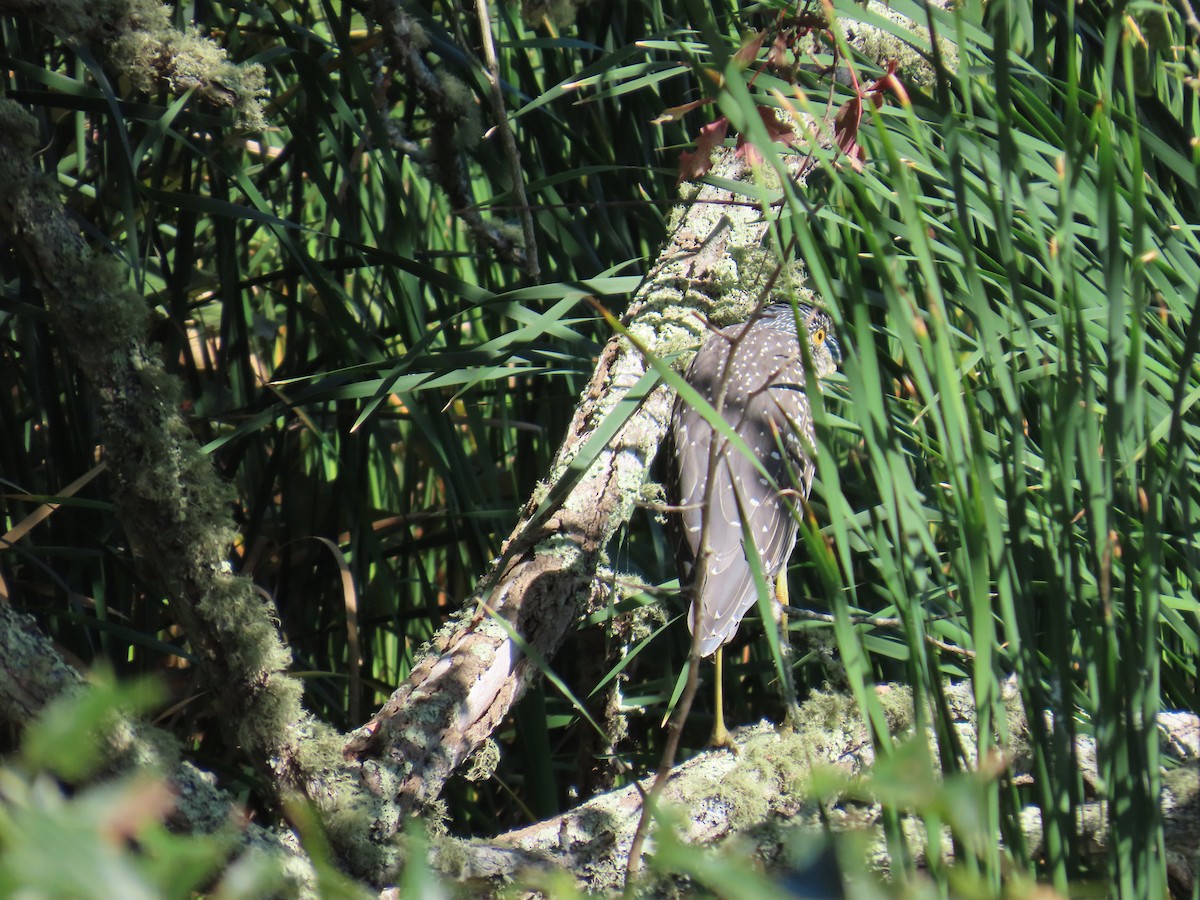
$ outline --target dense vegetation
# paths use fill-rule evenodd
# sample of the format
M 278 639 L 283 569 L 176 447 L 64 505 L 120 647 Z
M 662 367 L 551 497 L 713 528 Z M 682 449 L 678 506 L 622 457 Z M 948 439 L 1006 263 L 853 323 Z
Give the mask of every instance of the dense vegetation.
M 790 579 L 795 604 L 826 614 L 792 621 L 800 688 L 847 691 L 871 729 L 877 756 L 918 764 L 891 727 L 877 685 L 907 683 L 942 772 L 980 771 L 969 803 L 878 785 L 894 872 L 903 883 L 921 857 L 937 880 L 992 891 L 1020 871 L 1056 887 L 1099 878 L 1114 893 L 1161 895 L 1166 884 L 1158 712 L 1197 709 L 1200 269 L 1197 103 L 1200 26 L 1187 3 L 964 3 L 949 13 L 904 0 L 872 8 L 636 2 L 489 8 L 493 49 L 472 6 L 312 3 L 183 5 L 166 19 L 146 0 L 41 21 L 20 2 L 0 2 L 4 94 L 36 122 L 18 144 L 52 180 L 75 226 L 134 307 L 89 314 L 86 277 L 57 308 L 1 172 L 0 380 L 0 601 L 30 614 L 73 666 L 157 677 L 167 690 L 158 717 L 196 763 L 267 818 L 276 807 L 264 768 L 215 702 L 177 599 L 117 478 L 101 469 L 116 437 L 88 346 L 134 322 L 167 369 L 156 395 L 186 427 L 162 440 L 195 441 L 229 493 L 191 498 L 234 529 L 206 534 L 271 603 L 309 713 L 341 732 L 360 726 L 408 676 L 421 647 L 468 597 L 541 485 L 614 324 L 666 241 L 683 152 L 721 115 L 779 172 L 795 154 L 812 158 L 806 180 L 740 187 L 772 220 L 767 243 L 784 270 L 798 264 L 837 324 L 846 361 L 823 394 L 817 479 Z M 650 493 L 607 550 L 607 606 L 589 610 L 495 737 L 502 752 L 489 778 L 450 781 L 442 800 L 451 833 L 488 836 L 548 816 L 656 766 L 689 646 L 662 517 Z M 728 717 L 737 724 L 781 715 L 774 652 L 751 617 L 726 666 Z M 1029 736 L 1028 784 L 977 761 L 1013 749 L 1012 720 L 1019 707 Z M 964 744 L 943 693 L 948 680 L 970 682 L 978 717 L 974 740 Z M 1077 811 L 1097 798 L 1108 803 L 1099 860 L 1079 832 Z M 761 106 L 814 117 L 819 133 L 770 131 Z M 702 693 L 683 737 L 689 752 L 703 745 L 709 708 Z M 1017 814 L 1039 807 L 1044 838 L 1028 844 Z M 1082 777 L 1079 736 L 1095 741 L 1098 779 Z M 954 832 L 956 866 L 939 864 L 945 824 Z M 898 15 L 935 31 L 933 43 L 895 23 Z M 899 812 L 916 810 L 922 836 L 903 830 Z M 190 463 L 180 465 L 180 497 L 192 490 Z M 0 815 L 0 855 L 16 846 Z M 167 64 L 194 52 L 195 69 Z M 908 39 L 903 54 L 878 35 Z

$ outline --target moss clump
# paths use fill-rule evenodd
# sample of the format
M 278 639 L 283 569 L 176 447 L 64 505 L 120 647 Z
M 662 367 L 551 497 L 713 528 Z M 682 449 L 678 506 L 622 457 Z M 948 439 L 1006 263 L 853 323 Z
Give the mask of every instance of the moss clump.
M 1200 770 L 1195 762 L 1184 766 L 1168 769 L 1164 773 L 1162 779 L 1163 787 L 1173 798 L 1173 807 L 1177 809 L 1194 807 L 1200 790 Z
M 170 9 L 155 0 L 134 0 L 130 3 L 109 5 L 108 12 L 115 15 L 105 24 L 116 32 L 115 38 L 103 44 L 109 63 L 127 74 L 137 89 L 149 93 L 164 86 L 174 95 L 193 90 L 208 104 L 234 109 L 237 128 L 242 131 L 260 131 L 267 126 L 262 109 L 265 86 L 264 70 L 257 64 L 239 66 L 229 60 L 224 49 L 195 31 L 179 31 L 172 26 Z
M 452 138 L 441 150 L 449 150 L 459 154 L 474 149 L 479 143 L 482 133 L 481 122 L 478 105 L 472 92 L 461 80 L 447 72 L 440 71 L 438 77 L 442 93 L 443 113 L 447 114 L 454 127 Z
M 547 20 L 557 28 L 563 28 L 572 25 L 575 21 L 578 8 L 587 0 L 523 0 L 521 10 L 522 19 L 530 28 L 535 28 L 542 24 L 543 20 Z
M 488 738 L 481 744 L 470 758 L 470 767 L 463 776 L 469 781 L 480 782 L 490 779 L 495 772 L 500 762 L 500 751 L 499 746 L 493 738 Z

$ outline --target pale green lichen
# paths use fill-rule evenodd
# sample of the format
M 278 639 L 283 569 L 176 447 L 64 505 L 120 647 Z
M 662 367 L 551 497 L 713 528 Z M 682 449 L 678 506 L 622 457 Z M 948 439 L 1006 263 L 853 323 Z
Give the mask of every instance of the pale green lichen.
M 1194 808 L 1200 792 L 1200 770 L 1194 761 L 1184 766 L 1167 769 L 1163 772 L 1162 781 L 1164 790 L 1169 792 L 1172 800 L 1172 808 L 1176 809 L 1185 808 Z
M 111 66 L 124 72 L 136 88 L 149 93 L 164 87 L 174 96 L 192 90 L 208 104 L 234 109 L 236 127 L 242 131 L 261 131 L 266 125 L 262 107 L 265 91 L 264 69 L 258 64 L 237 65 L 229 60 L 223 48 L 194 31 L 180 31 L 172 26 L 171 10 L 156 0 L 132 0 L 126 3 L 110 3 L 91 9 L 91 18 L 76 17 L 74 28 L 84 39 L 95 40 L 97 33 L 115 32 L 115 36 L 104 41 L 100 46 Z
M 429 860 L 440 876 L 446 881 L 453 883 L 460 883 L 464 881 L 472 869 L 473 854 L 469 851 L 469 845 L 461 839 L 441 834 L 429 834 L 429 843 L 428 848 Z
M 872 12 L 896 24 L 899 30 L 908 32 L 909 37 L 901 38 L 887 31 L 858 22 L 848 21 L 843 23 L 844 32 L 850 44 L 868 58 L 884 65 L 892 61 L 897 62 L 897 74 L 904 82 L 917 87 L 926 87 L 936 81 L 936 72 L 927 58 L 932 47 L 928 28 L 897 12 L 885 3 L 871 0 L 869 8 Z M 955 72 L 958 66 L 957 49 L 953 42 L 941 38 L 938 48 L 947 71 Z
M 496 741 L 489 737 L 478 747 L 469 759 L 470 765 L 464 775 L 467 781 L 478 782 L 487 781 L 495 772 L 499 764 L 501 755 L 499 746 Z

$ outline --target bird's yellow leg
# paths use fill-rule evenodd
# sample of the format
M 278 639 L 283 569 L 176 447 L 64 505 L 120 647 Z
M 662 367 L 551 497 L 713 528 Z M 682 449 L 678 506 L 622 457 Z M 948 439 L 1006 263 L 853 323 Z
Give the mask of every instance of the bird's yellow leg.
M 780 644 L 784 675 L 783 688 L 785 707 L 785 728 L 793 730 L 800 725 L 800 712 L 792 669 L 792 655 L 789 637 L 786 609 L 789 599 L 789 594 L 786 565 L 778 574 L 775 585 L 775 598 L 778 604 L 776 608 L 778 616 L 777 622 L 779 626 Z
M 714 655 L 715 673 L 715 715 L 713 731 L 708 744 L 715 748 L 733 748 L 734 745 L 729 736 L 723 717 L 723 647 L 718 647 Z

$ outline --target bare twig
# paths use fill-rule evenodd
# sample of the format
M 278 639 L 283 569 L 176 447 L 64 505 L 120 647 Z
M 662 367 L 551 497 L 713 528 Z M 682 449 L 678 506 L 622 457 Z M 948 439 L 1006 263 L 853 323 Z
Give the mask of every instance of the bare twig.
M 399 82 L 414 95 L 415 101 L 431 123 L 432 151 L 424 156 L 437 182 L 445 193 L 451 206 L 480 244 L 490 248 L 501 260 L 525 267 L 526 251 L 503 229 L 485 220 L 476 207 L 465 159 L 469 144 L 473 141 L 469 124 L 473 108 L 464 103 L 459 91 L 447 88 L 449 81 L 442 79 L 425 58 L 424 47 L 426 39 L 422 28 L 404 9 L 399 0 L 374 0 L 369 7 L 371 16 L 379 24 L 390 63 L 399 74 Z
M 510 165 L 513 192 L 516 197 L 523 230 L 526 272 L 535 283 L 539 278 L 540 271 L 532 213 L 528 206 L 519 151 L 506 114 L 498 63 L 491 28 L 491 19 L 488 0 L 477 0 L 476 6 L 479 19 L 485 60 L 487 65 L 492 94 L 494 118 Z

